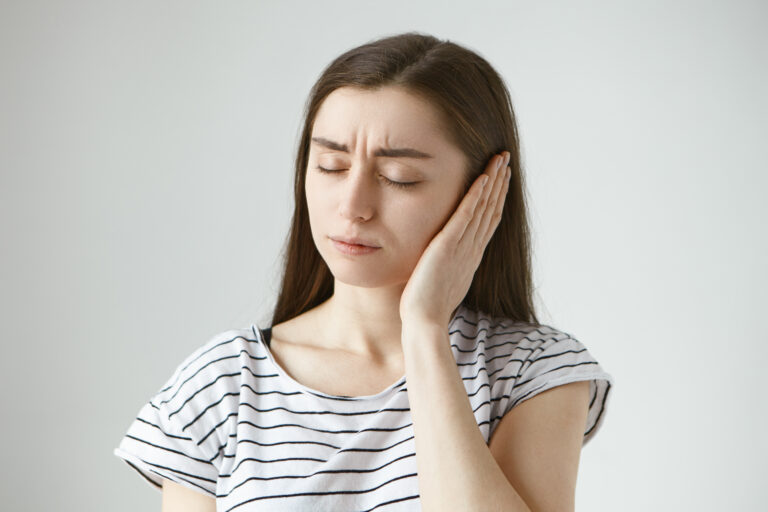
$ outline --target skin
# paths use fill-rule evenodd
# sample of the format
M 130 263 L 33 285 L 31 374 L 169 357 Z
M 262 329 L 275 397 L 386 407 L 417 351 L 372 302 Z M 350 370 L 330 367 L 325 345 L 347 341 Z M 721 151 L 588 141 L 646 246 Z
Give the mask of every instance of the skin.
M 485 246 L 498 220 L 491 222 L 491 216 L 500 212 L 506 190 L 505 172 L 496 172 L 495 165 L 501 158 L 491 159 L 486 174 L 499 179 L 489 184 L 483 196 L 479 178 L 463 197 L 465 156 L 446 136 L 438 113 L 431 104 L 399 87 L 387 86 L 374 91 L 346 87 L 335 90 L 323 102 L 313 125 L 312 138 L 321 138 L 347 145 L 347 152 L 311 142 L 305 185 L 312 236 L 318 250 L 334 276 L 334 295 L 315 310 L 313 334 L 327 347 L 345 350 L 375 360 L 402 359 L 401 335 L 403 316 L 447 323 L 468 289 Z M 381 248 L 371 254 L 350 256 L 339 252 L 331 240 L 331 236 L 355 235 L 372 241 Z M 408 147 L 429 154 L 431 158 L 397 158 L 373 156 L 378 147 L 393 148 Z M 418 183 L 403 190 L 387 184 L 387 180 Z M 317 170 L 317 165 L 340 172 L 325 174 Z M 455 224 L 439 238 L 450 218 Z M 472 218 L 476 208 L 479 212 L 477 219 Z

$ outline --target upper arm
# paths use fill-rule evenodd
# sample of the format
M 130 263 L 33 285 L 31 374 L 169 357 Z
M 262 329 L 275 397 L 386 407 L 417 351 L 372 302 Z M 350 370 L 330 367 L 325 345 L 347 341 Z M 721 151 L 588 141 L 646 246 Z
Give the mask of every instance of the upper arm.
M 176 483 L 163 477 L 162 502 L 162 512 L 216 512 L 216 507 L 215 498 Z
M 542 392 L 520 403 L 507 412 L 498 424 L 489 444 L 490 451 L 512 485 L 533 512 L 570 511 L 575 510 L 575 493 L 578 468 L 589 406 L 590 381 L 579 381 L 557 386 Z

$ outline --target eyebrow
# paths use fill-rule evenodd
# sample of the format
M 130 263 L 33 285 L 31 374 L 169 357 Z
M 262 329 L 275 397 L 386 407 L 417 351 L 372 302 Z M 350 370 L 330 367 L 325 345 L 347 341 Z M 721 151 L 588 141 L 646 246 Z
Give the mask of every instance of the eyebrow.
M 431 155 L 412 148 L 379 148 L 374 152 L 374 156 L 387 157 L 401 157 L 425 159 L 428 158 L 433 158 L 433 156 Z M 338 143 L 321 137 L 312 137 L 311 140 L 317 144 L 330 149 L 347 153 L 349 152 L 347 145 Z

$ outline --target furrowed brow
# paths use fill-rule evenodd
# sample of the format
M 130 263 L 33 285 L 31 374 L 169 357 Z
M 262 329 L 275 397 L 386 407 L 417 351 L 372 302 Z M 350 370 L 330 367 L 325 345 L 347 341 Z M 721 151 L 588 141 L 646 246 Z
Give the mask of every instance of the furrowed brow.
M 422 159 L 433 158 L 433 156 L 427 153 L 411 148 L 380 148 L 375 151 L 374 156 L 398 158 L 396 157 L 417 158 Z M 312 142 L 332 150 L 348 153 L 349 150 L 347 145 L 338 143 L 321 137 L 312 137 Z

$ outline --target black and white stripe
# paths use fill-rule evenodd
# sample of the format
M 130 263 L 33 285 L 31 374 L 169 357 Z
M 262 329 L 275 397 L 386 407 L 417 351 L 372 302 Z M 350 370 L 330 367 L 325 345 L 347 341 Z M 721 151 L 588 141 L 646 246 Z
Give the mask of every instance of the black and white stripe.
M 219 333 L 187 357 L 160 390 L 144 405 L 114 452 L 158 489 L 163 477 L 217 498 L 218 511 L 327 510 L 420 510 L 413 425 L 410 414 L 405 375 L 377 395 L 348 397 L 325 394 L 294 381 L 274 360 L 262 330 L 256 326 Z M 602 424 L 613 379 L 600 366 L 582 343 L 568 334 L 545 325 L 535 326 L 494 318 L 460 306 L 448 327 L 452 349 L 479 427 L 487 443 L 505 412 L 523 401 L 557 385 L 584 380 L 589 381 L 591 398 L 583 443 L 590 441 Z

